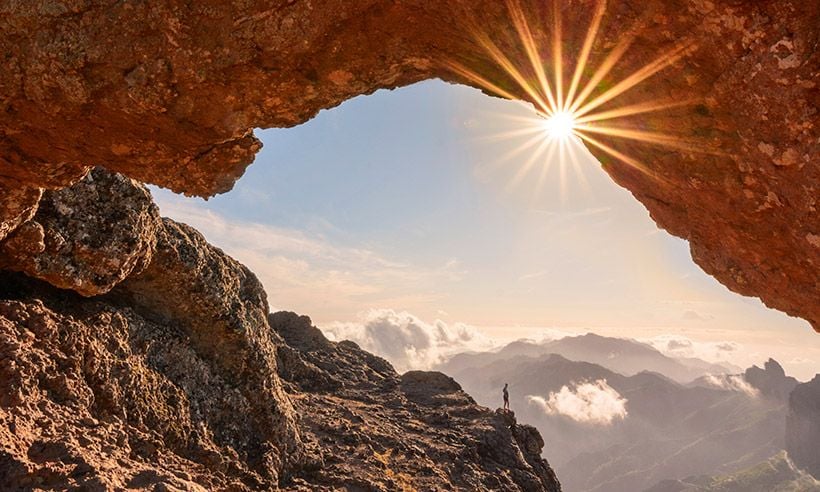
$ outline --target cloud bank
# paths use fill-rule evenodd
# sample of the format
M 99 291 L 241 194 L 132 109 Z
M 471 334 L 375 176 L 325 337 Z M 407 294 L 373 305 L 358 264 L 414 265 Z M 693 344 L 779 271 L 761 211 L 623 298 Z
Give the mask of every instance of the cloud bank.
M 527 395 L 526 399 L 531 404 L 538 406 L 546 413 L 552 415 L 562 415 L 581 423 L 600 425 L 610 425 L 614 420 L 623 419 L 627 416 L 626 404 L 627 400 L 607 384 L 606 380 L 602 379 L 592 382 L 586 382 L 574 385 L 575 387 L 563 386 L 560 391 L 550 393 L 546 399 L 539 396 Z
M 399 372 L 414 369 L 427 369 L 456 353 L 472 350 L 487 350 L 495 347 L 495 342 L 473 327 L 462 323 L 449 324 L 439 320 L 428 323 L 407 312 L 387 309 L 366 311 L 357 322 L 335 322 L 321 328 L 328 338 L 335 341 L 344 340 L 354 341 L 364 349 L 385 358 L 393 364 Z
M 714 387 L 731 391 L 741 392 L 751 397 L 755 397 L 759 395 L 759 391 L 748 383 L 742 375 L 706 375 L 704 381 L 709 385 Z
M 684 336 L 670 334 L 656 336 L 652 338 L 639 340 L 648 344 L 668 356 L 686 358 L 696 357 L 711 362 L 731 362 L 742 346 L 735 342 L 726 341 L 704 342 L 696 341 Z

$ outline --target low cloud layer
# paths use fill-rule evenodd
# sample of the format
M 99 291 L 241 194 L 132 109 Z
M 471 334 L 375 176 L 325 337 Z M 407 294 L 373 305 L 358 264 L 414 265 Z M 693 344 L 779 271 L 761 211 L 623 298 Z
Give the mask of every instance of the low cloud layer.
M 714 362 L 731 361 L 735 355 L 742 347 L 737 343 L 728 341 L 706 342 L 695 341 L 685 336 L 671 335 L 661 335 L 648 339 L 640 340 L 649 344 L 666 355 L 674 357 L 696 357 L 707 361 Z
M 449 324 L 439 320 L 428 323 L 407 312 L 399 312 L 387 309 L 367 311 L 357 322 L 335 322 L 321 328 L 331 341 L 350 340 L 355 342 L 364 349 L 387 359 L 401 372 L 413 369 L 427 369 L 453 354 L 471 350 L 486 350 L 494 347 L 494 341 L 473 327 L 462 323 Z
M 607 384 L 605 379 L 593 381 L 574 385 L 574 387 L 563 386 L 560 391 L 550 393 L 547 398 L 531 395 L 526 396 L 528 402 L 539 407 L 546 413 L 552 415 L 563 415 L 578 422 L 597 425 L 610 425 L 614 420 L 623 419 L 627 416 L 626 401 L 618 392 Z
M 743 393 L 754 398 L 759 394 L 758 390 L 749 384 L 742 375 L 706 375 L 704 381 L 709 385 L 718 388 Z

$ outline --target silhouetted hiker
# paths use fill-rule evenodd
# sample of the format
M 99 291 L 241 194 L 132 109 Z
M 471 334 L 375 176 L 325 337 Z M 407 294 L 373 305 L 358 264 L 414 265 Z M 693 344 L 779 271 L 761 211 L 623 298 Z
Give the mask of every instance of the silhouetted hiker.
M 508 383 L 505 383 L 502 394 L 503 394 L 503 402 L 504 410 L 509 410 L 510 406 L 509 404 L 509 400 Z

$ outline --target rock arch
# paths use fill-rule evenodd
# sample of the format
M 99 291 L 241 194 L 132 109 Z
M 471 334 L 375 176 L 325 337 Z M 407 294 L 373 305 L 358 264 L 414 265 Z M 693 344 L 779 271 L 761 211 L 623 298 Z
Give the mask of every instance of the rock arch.
M 59 188 L 77 181 L 94 164 L 186 194 L 206 196 L 228 191 L 260 148 L 251 128 L 295 126 L 351 97 L 435 77 L 458 83 L 470 83 L 440 62 L 452 59 L 514 91 L 513 85 L 475 42 L 469 26 L 482 25 L 516 59 L 525 55 L 512 44 L 513 27 L 503 3 L 492 0 L 336 0 L 112 2 L 76 0 L 61 3 L 44 1 L 0 3 L 0 48 L 5 68 L 0 73 L 0 235 L 4 236 L 33 213 L 42 188 Z M 720 149 L 720 155 L 696 154 L 611 139 L 607 144 L 636 157 L 663 179 L 662 185 L 593 149 L 612 178 L 642 201 L 660 227 L 689 241 L 695 262 L 732 290 L 761 298 L 767 305 L 804 318 L 820 331 L 820 222 L 817 211 L 820 188 L 820 3 L 795 0 L 756 2 L 741 0 L 627 0 L 610 3 L 592 58 L 598 58 L 629 29 L 636 29 L 637 42 L 612 73 L 622 78 L 652 58 L 659 50 L 689 36 L 697 48 L 668 71 L 624 95 L 625 102 L 665 97 L 699 99 L 702 104 L 642 117 L 635 125 L 673 129 Z M 594 9 L 594 0 L 563 0 L 560 5 L 566 25 L 587 25 Z M 521 2 L 529 17 L 543 20 L 548 2 L 529 0 Z M 549 24 L 537 23 L 536 36 L 548 37 Z

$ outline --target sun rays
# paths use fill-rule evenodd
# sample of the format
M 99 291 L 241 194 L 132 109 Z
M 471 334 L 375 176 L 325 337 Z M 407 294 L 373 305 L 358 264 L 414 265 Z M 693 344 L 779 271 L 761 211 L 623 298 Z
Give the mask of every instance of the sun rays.
M 693 47 L 690 42 L 680 42 L 620 80 L 612 80 L 612 71 L 634 43 L 634 33 L 625 35 L 608 52 L 597 67 L 590 67 L 590 59 L 606 13 L 606 0 L 598 0 L 579 50 L 566 54 L 575 59 L 574 67 L 565 67 L 564 36 L 560 0 L 552 0 L 550 20 L 540 26 L 551 34 L 548 42 L 538 42 L 533 27 L 517 0 L 505 0 L 506 7 L 527 62 L 520 66 L 514 61 L 516 57 L 507 52 L 485 32 L 478 28 L 474 29 L 475 39 L 493 61 L 511 80 L 495 81 L 456 62 L 447 62 L 448 68 L 485 90 L 511 100 L 527 99 L 534 105 L 536 114 L 531 118 L 515 117 L 516 128 L 495 136 L 500 139 L 526 137 L 525 141 L 506 156 L 505 161 L 529 152 L 511 180 L 512 185 L 519 183 L 540 165 L 536 186 L 542 186 L 553 159 L 557 158 L 562 191 L 565 187 L 567 167 L 572 167 L 580 179 L 584 180 L 576 153 L 581 141 L 623 163 L 645 173 L 653 175 L 641 162 L 610 145 L 611 139 L 624 139 L 640 144 L 657 145 L 680 151 L 693 152 L 703 151 L 702 147 L 694 142 L 671 134 L 618 125 L 618 120 L 695 104 L 697 100 L 651 100 L 614 107 L 617 98 L 681 60 Z
M 571 112 L 564 110 L 560 110 L 543 119 L 542 125 L 547 134 L 554 139 L 565 139 L 571 136 L 574 132 L 577 126 L 576 116 Z

